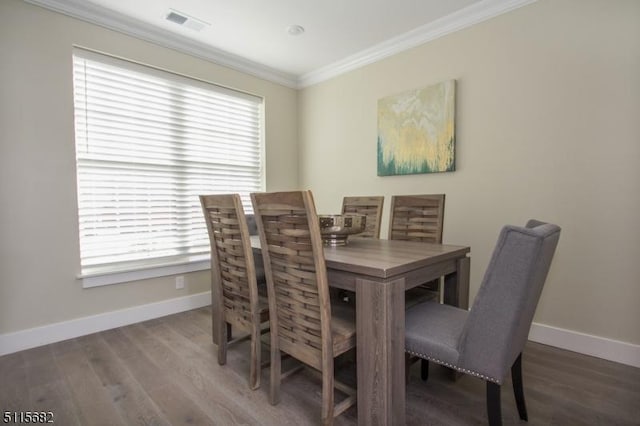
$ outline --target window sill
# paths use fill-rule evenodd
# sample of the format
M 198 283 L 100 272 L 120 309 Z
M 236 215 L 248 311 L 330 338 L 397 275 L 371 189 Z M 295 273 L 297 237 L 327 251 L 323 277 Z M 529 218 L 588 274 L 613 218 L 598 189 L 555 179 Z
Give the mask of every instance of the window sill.
M 210 260 L 208 255 L 205 257 L 199 256 L 194 259 L 167 264 L 142 266 L 126 270 L 116 270 L 86 273 L 78 277 L 81 283 L 83 288 L 89 288 L 154 278 L 181 274 L 210 269 Z

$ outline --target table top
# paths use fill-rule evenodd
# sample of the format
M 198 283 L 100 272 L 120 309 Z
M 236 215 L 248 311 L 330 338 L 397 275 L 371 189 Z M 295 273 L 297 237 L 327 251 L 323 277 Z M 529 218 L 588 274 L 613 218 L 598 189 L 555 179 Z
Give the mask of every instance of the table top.
M 410 241 L 390 240 L 367 238 L 350 238 L 346 246 L 324 246 L 325 261 L 328 269 L 341 270 L 381 278 L 387 278 L 423 267 L 449 260 L 464 257 L 470 252 L 470 248 L 466 246 L 424 243 Z M 258 236 L 251 236 L 251 246 L 256 249 L 260 249 L 260 241 Z

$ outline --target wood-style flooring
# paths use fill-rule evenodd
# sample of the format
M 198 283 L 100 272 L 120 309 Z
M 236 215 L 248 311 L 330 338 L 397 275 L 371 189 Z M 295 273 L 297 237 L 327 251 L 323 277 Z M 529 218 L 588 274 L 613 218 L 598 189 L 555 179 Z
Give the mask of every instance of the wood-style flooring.
M 278 406 L 271 406 L 268 401 L 268 369 L 262 369 L 262 387 L 254 392 L 248 388 L 249 354 L 248 342 L 228 349 L 228 365 L 218 366 L 215 347 L 211 340 L 210 308 L 203 308 L 73 339 L 0 357 L 0 412 L 52 411 L 56 425 L 312 425 L 320 423 L 321 385 L 316 376 L 304 371 L 284 380 L 281 389 L 282 400 Z M 504 425 L 640 425 L 640 369 L 529 342 L 523 356 L 523 372 L 529 423 L 521 422 L 518 418 L 510 382 L 503 387 L 502 400 Z M 419 377 L 419 362 L 412 366 L 407 389 L 407 425 L 486 425 L 485 383 L 475 377 L 463 376 L 454 383 L 443 368 L 432 364 L 429 382 L 422 382 Z M 342 381 L 355 383 L 354 365 L 347 359 L 337 362 L 343 368 L 337 373 Z M 352 408 L 335 420 L 337 425 L 357 425 L 357 408 Z M 269 359 L 265 348 L 262 359 Z

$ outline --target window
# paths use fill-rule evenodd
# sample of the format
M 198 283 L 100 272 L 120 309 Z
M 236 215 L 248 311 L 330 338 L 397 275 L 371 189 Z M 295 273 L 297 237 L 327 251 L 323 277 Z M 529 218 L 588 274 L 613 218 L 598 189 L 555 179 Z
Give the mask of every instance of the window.
M 209 243 L 198 194 L 236 192 L 241 194 L 245 209 L 252 212 L 249 193 L 263 190 L 263 103 L 261 98 L 138 64 L 80 49 L 74 49 L 73 62 L 76 148 L 81 270 L 84 286 L 94 286 L 86 278 L 135 270 L 186 264 L 199 260 L 208 260 Z

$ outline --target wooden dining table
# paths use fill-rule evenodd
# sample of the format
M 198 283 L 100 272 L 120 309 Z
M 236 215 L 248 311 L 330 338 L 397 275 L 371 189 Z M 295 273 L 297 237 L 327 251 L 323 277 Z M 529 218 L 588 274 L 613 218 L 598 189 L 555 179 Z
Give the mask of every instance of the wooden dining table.
M 470 247 L 464 246 L 365 238 L 350 238 L 347 245 L 334 247 L 326 246 L 324 252 L 330 286 L 356 292 L 357 360 L 357 401 L 359 425 L 405 425 L 405 354 L 404 349 L 405 327 L 405 291 L 431 280 L 444 276 L 444 303 L 468 309 L 470 262 Z M 258 236 L 251 236 L 253 248 L 259 250 L 260 242 Z

